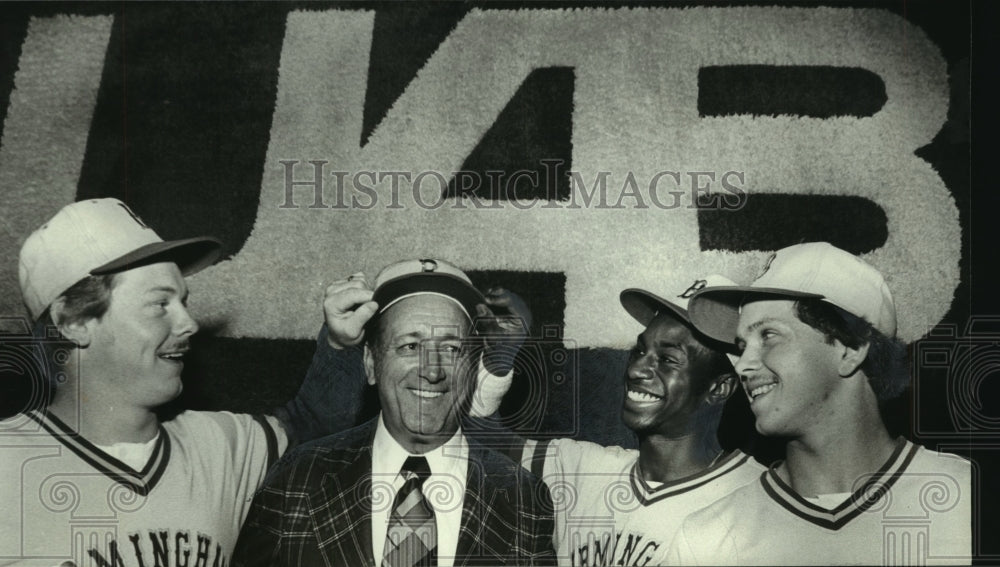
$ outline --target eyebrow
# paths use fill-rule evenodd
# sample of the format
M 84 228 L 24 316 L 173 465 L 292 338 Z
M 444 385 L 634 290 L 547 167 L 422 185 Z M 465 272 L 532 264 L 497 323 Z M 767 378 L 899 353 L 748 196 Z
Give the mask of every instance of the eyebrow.
M 155 293 L 159 293 L 178 294 L 178 289 L 172 286 L 156 286 L 151 288 L 146 291 L 147 294 Z M 186 300 L 189 295 L 189 290 L 185 289 L 181 300 Z
M 672 348 L 680 350 L 686 352 L 685 346 L 680 344 L 664 341 L 658 341 L 653 344 L 654 347 L 659 348 Z M 637 336 L 637 345 L 647 346 L 642 334 Z
M 753 332 L 762 326 L 779 320 L 778 318 L 772 317 L 766 317 L 756 321 L 748 326 L 745 330 L 744 334 L 742 335 L 737 331 L 737 341 L 742 340 L 743 335 L 749 334 Z
M 393 340 L 398 340 L 412 338 L 422 341 L 443 340 L 463 340 L 460 334 L 451 332 L 434 334 L 432 330 L 429 334 L 425 334 L 423 330 L 419 330 L 395 335 L 390 338 Z

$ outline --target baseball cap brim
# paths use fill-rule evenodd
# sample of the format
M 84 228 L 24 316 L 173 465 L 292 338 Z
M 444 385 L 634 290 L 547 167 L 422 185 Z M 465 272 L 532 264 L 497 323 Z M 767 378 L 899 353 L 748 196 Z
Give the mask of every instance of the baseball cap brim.
M 175 262 L 184 276 L 192 275 L 213 264 L 221 256 L 222 245 L 219 240 L 209 237 L 197 237 L 181 240 L 154 242 L 140 247 L 126 254 L 91 271 L 91 275 L 100 275 L 116 273 L 159 262 Z
M 630 288 L 620 292 L 620 302 L 627 312 L 642 325 L 648 327 L 657 316 L 666 312 L 693 330 L 699 341 L 704 345 L 710 348 L 724 353 L 734 367 L 738 357 L 733 355 L 733 341 L 722 341 L 705 333 L 694 324 L 688 311 L 684 308 L 647 291 L 636 288 Z
M 690 323 L 690 317 L 686 310 L 656 295 L 644 290 L 636 288 L 630 288 L 621 292 L 619 297 L 621 305 L 631 316 L 644 326 L 648 326 L 657 315 L 665 310 L 669 311 L 678 319 Z
M 736 340 L 736 334 L 739 321 L 740 307 L 744 304 L 751 301 L 770 299 L 824 299 L 823 295 L 777 288 L 742 286 L 731 287 L 707 287 L 697 292 L 691 297 L 688 307 L 689 321 L 701 332 L 711 338 L 727 344 L 733 344 Z
M 440 294 L 451 298 L 458 302 L 465 310 L 470 319 L 474 319 L 477 305 L 486 303 L 485 299 L 479 291 L 460 278 L 449 274 L 438 272 L 425 272 L 413 274 L 407 274 L 382 283 L 374 293 L 373 300 L 378 303 L 381 312 L 399 299 L 409 296 L 427 293 Z

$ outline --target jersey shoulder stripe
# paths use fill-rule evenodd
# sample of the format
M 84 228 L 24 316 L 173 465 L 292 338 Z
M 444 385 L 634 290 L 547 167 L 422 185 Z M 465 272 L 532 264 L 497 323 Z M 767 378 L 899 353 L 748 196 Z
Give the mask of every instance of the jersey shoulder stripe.
M 162 424 L 158 426 L 158 439 L 149 460 L 141 471 L 136 471 L 126 464 L 101 450 L 79 434 L 54 415 L 46 411 L 31 410 L 25 414 L 44 428 L 50 435 L 99 472 L 117 482 L 129 487 L 138 494 L 145 496 L 154 488 L 166 469 L 169 460 L 171 447 L 170 439 Z
M 549 444 L 549 440 L 542 440 L 537 441 L 531 454 L 531 464 L 529 469 L 537 478 L 541 478 L 544 472 L 545 460 Z
M 271 468 L 277 460 L 279 451 L 276 433 L 270 424 L 263 416 L 254 414 L 253 418 L 262 428 L 265 434 L 267 449 L 267 469 Z
M 643 479 L 638 467 L 638 460 L 633 466 L 630 473 L 630 478 L 633 490 L 641 505 L 648 506 L 666 498 L 679 495 L 696 489 L 738 469 L 748 463 L 750 456 L 738 450 L 734 450 L 728 455 L 713 466 L 691 476 L 668 483 L 663 484 L 653 488 Z
M 788 511 L 804 520 L 826 529 L 835 531 L 840 529 L 885 497 L 912 461 L 920 447 L 900 437 L 894 451 L 880 469 L 872 475 L 841 504 L 832 510 L 825 509 L 810 502 L 798 494 L 784 481 L 777 475 L 776 470 L 779 463 L 775 463 L 760 479 L 763 489 L 770 498 Z

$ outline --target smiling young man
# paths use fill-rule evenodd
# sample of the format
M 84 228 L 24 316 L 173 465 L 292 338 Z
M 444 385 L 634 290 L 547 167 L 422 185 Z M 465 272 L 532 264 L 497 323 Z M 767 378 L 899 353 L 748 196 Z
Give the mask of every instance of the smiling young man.
M 719 445 L 717 433 L 723 405 L 736 386 L 735 375 L 721 344 L 695 331 L 688 320 L 687 299 L 700 286 L 733 284 L 720 276 L 708 276 L 670 301 L 646 291 L 631 288 L 622 292 L 619 299 L 626 311 L 645 327 L 629 357 L 624 384 L 623 420 L 639 437 L 640 447 L 638 451 L 566 439 L 543 441 L 516 439 L 507 451 L 550 486 L 555 504 L 555 545 L 560 565 L 656 565 L 664 563 L 669 544 L 683 517 L 759 477 L 765 468 L 738 450 L 727 453 Z M 334 344 L 350 345 L 359 340 L 371 294 L 360 281 L 332 291 L 326 302 L 327 318 Z M 497 407 L 509 384 L 509 379 L 484 374 L 478 386 L 476 404 L 482 413 Z
M 210 265 L 219 256 L 220 242 L 207 237 L 165 242 L 123 203 L 115 199 L 93 199 L 67 205 L 25 240 L 19 256 L 21 294 L 32 318 L 40 348 L 32 351 L 39 360 L 24 363 L 25 379 L 36 365 L 49 371 L 35 376 L 36 399 L 15 416 L 0 421 L 0 564 L 135 567 L 146 565 L 226 565 L 252 497 L 271 463 L 284 451 L 298 426 L 297 412 L 311 404 L 307 395 L 290 411 L 278 410 L 282 418 L 187 410 L 161 423 L 155 410 L 181 394 L 183 361 L 198 326 L 187 310 L 188 289 L 184 278 Z
M 367 424 L 298 447 L 283 458 L 258 493 L 234 554 L 234 565 L 525 565 L 554 563 L 552 503 L 546 486 L 506 457 L 465 438 L 460 419 L 468 412 L 478 358 L 472 318 L 485 300 L 462 271 L 442 260 L 411 260 L 389 265 L 376 278 L 374 293 L 362 293 L 359 307 L 368 326 L 363 358 L 367 382 L 377 389 L 382 412 Z
M 901 395 L 908 382 L 904 345 L 895 339 L 896 317 L 892 296 L 880 273 L 861 259 L 826 243 L 806 243 L 778 250 L 751 286 L 704 288 L 691 299 L 690 312 L 695 327 L 718 340 L 735 341 L 742 354 L 735 365 L 761 434 L 787 439 L 785 460 L 774 464 L 762 477 L 685 520 L 668 557 L 673 564 L 785 565 L 790 564 L 969 564 L 971 557 L 971 463 L 957 456 L 934 452 L 889 434 L 880 415 L 880 403 Z
M 521 463 L 536 470 L 552 489 L 557 506 L 557 549 L 562 565 L 664 565 L 668 548 L 683 517 L 759 477 L 764 468 L 740 450 L 724 451 L 716 438 L 723 407 L 736 385 L 733 369 L 720 344 L 696 331 L 688 321 L 687 300 L 693 291 L 709 282 L 718 285 L 733 283 L 720 276 L 707 276 L 670 301 L 644 290 L 628 289 L 620 293 L 620 301 L 628 313 L 645 326 L 629 356 L 624 383 L 623 422 L 639 437 L 638 451 L 573 440 L 525 441 Z

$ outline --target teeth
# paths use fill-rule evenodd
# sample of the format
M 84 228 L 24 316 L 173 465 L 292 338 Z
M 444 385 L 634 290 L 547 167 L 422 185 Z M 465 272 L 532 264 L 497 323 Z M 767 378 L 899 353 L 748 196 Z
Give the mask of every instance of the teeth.
M 410 390 L 417 396 L 422 398 L 431 399 L 436 398 L 442 396 L 445 392 L 436 392 L 421 390 Z
M 759 396 L 767 393 L 776 387 L 776 383 L 771 383 L 765 385 L 759 386 L 755 388 L 750 391 L 750 395 L 751 399 L 755 399 Z
M 184 354 L 185 353 L 166 353 L 168 354 L 163 354 L 159 355 L 159 357 L 169 359 L 179 359 L 183 358 Z
M 629 389 L 627 393 L 628 399 L 638 402 L 643 402 L 645 403 L 659 401 L 661 398 L 657 396 L 634 390 Z

